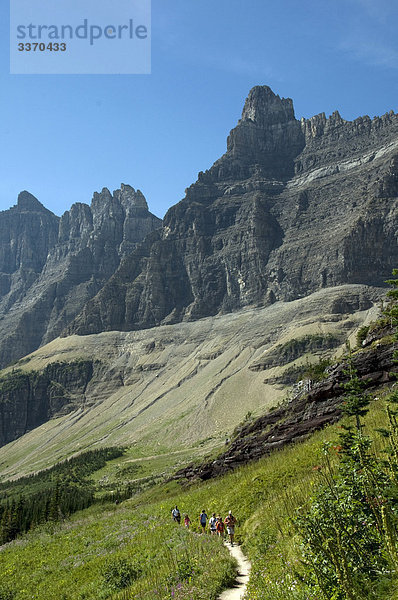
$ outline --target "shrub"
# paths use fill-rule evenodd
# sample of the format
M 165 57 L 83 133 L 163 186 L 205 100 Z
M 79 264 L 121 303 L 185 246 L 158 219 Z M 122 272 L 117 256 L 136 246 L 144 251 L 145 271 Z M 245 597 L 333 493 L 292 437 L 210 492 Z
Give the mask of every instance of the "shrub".
M 0 600 L 13 600 L 16 596 L 16 592 L 7 586 L 0 584 Z
M 132 563 L 123 558 L 120 558 L 111 560 L 106 564 L 103 576 L 106 587 L 112 590 L 118 590 L 123 589 L 129 586 L 141 575 L 142 571 L 141 567 L 137 564 Z
M 387 406 L 390 428 L 381 430 L 382 435 L 391 442 L 387 452 L 388 460 L 381 460 L 371 451 L 372 439 L 364 434 L 363 418 L 369 409 L 369 399 L 363 390 L 364 384 L 353 369 L 351 355 L 348 359 L 350 379 L 344 386 L 346 392 L 342 410 L 351 420 L 344 426 L 336 446 L 326 445 L 325 450 L 325 466 L 321 473 L 323 484 L 311 501 L 309 508 L 300 515 L 296 522 L 304 543 L 304 556 L 307 567 L 307 580 L 323 597 L 338 600 L 358 600 L 372 597 L 372 588 L 381 576 L 387 576 L 398 566 L 397 541 L 397 501 L 398 491 L 396 475 L 398 471 L 397 455 L 398 426 L 396 409 Z M 332 466 L 331 449 L 337 453 L 337 467 Z M 398 399 L 393 393 L 389 398 L 390 403 L 396 403 Z
M 356 343 L 358 347 L 361 347 L 362 346 L 362 342 L 365 340 L 369 332 L 370 327 L 368 326 L 362 326 L 358 331 L 356 337 Z

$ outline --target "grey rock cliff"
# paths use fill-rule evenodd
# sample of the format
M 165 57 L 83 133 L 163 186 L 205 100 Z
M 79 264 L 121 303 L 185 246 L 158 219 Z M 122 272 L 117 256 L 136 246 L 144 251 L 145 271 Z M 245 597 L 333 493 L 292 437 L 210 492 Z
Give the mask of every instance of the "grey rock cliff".
M 87 304 L 65 333 L 89 334 L 107 330 L 128 330 L 199 318 L 238 309 L 250 305 L 266 305 L 278 300 L 290 300 L 307 295 L 321 288 L 348 283 L 382 285 L 398 262 L 397 232 L 398 228 L 398 115 L 391 112 L 377 118 L 361 117 L 351 122 L 345 121 L 336 111 L 328 118 L 323 114 L 299 121 L 295 118 L 292 101 L 275 95 L 268 86 L 253 87 L 244 106 L 241 120 L 228 136 L 226 153 L 207 171 L 199 173 L 197 182 L 187 189 L 185 198 L 167 212 L 162 228 L 150 236 L 123 262 L 98 295 Z
M 57 239 L 59 218 L 49 211 L 32 195 L 26 191 L 19 193 L 17 205 L 6 211 L 0 212 L 0 298 L 1 306 L 6 310 L 15 302 L 23 297 L 27 285 L 32 284 L 41 272 L 46 262 L 48 254 L 55 244 Z
M 80 203 L 75 204 L 59 218 L 44 208 L 36 198 L 27 192 L 22 192 L 19 196 L 17 206 L 0 213 L 0 364 L 3 366 L 27 354 L 56 337 L 82 309 L 85 303 L 97 293 L 119 266 L 121 258 L 130 253 L 147 234 L 161 225 L 161 220 L 150 213 L 144 195 L 130 186 L 122 184 L 112 195 L 106 187 L 99 193 L 94 194 L 91 206 Z
M 93 361 L 81 361 L 67 363 L 53 363 L 40 372 L 24 373 L 20 371 L 10 373 L 0 379 L 0 446 L 14 440 L 52 418 L 66 414 L 85 404 L 85 391 L 94 373 L 95 365 Z

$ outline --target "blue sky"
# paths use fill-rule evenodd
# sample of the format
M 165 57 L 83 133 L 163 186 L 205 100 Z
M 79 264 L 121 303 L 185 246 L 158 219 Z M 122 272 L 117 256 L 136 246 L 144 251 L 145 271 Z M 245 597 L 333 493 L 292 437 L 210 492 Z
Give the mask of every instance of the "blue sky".
M 48 208 L 60 215 L 75 202 L 90 202 L 93 192 L 103 188 L 116 189 L 123 181 L 143 191 L 153 212 L 159 216 L 184 196 L 184 190 L 225 151 L 227 134 L 239 119 L 245 98 L 253 85 L 267 84 L 279 95 L 293 98 L 297 118 L 308 117 L 323 111 L 328 115 L 337 109 L 346 120 L 366 114 L 372 117 L 391 110 L 398 111 L 398 3 L 394 0 L 264 0 L 152 0 L 152 75 L 9 75 L 9 13 L 6 0 L 0 7 L 0 134 L 1 138 L 0 177 L 0 211 L 16 203 L 17 194 L 24 189 L 31 191 Z

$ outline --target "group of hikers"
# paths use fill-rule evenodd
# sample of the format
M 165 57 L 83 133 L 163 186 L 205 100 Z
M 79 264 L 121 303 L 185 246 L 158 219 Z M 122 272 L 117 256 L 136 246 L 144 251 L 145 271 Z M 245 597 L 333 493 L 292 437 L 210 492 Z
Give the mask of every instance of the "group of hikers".
M 220 515 L 216 516 L 216 512 L 211 514 L 213 515 L 209 518 L 204 509 L 203 509 L 199 516 L 199 521 L 203 534 L 206 530 L 207 523 L 211 534 L 220 536 L 220 537 L 224 538 L 226 529 L 232 547 L 234 542 L 235 528 L 237 521 L 230 510 L 226 518 L 223 520 Z M 171 512 L 172 519 L 179 524 L 181 523 L 181 513 L 176 505 Z M 191 520 L 187 514 L 184 515 L 184 526 L 189 529 L 191 524 Z

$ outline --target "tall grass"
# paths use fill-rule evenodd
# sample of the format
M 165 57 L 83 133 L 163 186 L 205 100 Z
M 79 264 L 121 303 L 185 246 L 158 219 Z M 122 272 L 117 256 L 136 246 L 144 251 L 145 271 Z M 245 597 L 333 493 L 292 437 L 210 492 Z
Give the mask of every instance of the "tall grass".
M 302 541 L 292 521 L 299 507 L 308 505 L 321 482 L 322 444 L 336 439 L 340 426 L 335 425 L 315 434 L 305 441 L 275 453 L 225 476 L 203 483 L 199 483 L 184 489 L 174 482 L 152 488 L 119 505 L 98 505 L 78 513 L 62 524 L 48 524 L 2 547 L 0 554 L 0 599 L 10 592 L 15 600 L 103 600 L 108 597 L 117 600 L 151 600 L 173 598 L 184 600 L 211 600 L 216 598 L 222 588 L 229 585 L 234 575 L 234 565 L 221 541 L 207 534 L 200 534 L 199 515 L 202 509 L 225 516 L 230 509 L 238 519 L 236 538 L 252 561 L 252 571 L 245 600 L 316 600 L 302 579 Z M 366 420 L 369 431 L 386 425 L 383 400 L 373 401 Z M 171 509 L 177 503 L 182 514 L 188 513 L 192 521 L 191 532 L 171 522 Z M 394 598 L 390 580 L 386 585 L 385 598 Z M 381 453 L 384 443 L 380 441 L 376 450 Z
M 216 598 L 221 589 L 234 579 L 234 564 L 226 549 L 218 539 L 189 532 L 171 521 L 169 507 L 161 504 L 137 508 L 126 502 L 119 507 L 113 506 L 104 511 L 97 507 L 84 511 L 62 525 L 48 524 L 20 539 L 3 546 L 0 555 L 0 599 L 2 595 L 1 587 L 12 591 L 16 600 L 38 599 L 43 600 L 99 600 L 119 595 L 119 591 L 128 588 L 132 590 L 119 598 L 170 598 L 174 589 L 178 591 L 189 586 L 193 589 L 190 598 L 197 600 Z M 203 589 L 207 590 L 209 596 L 203 596 Z M 213 576 L 208 577 L 207 568 Z

